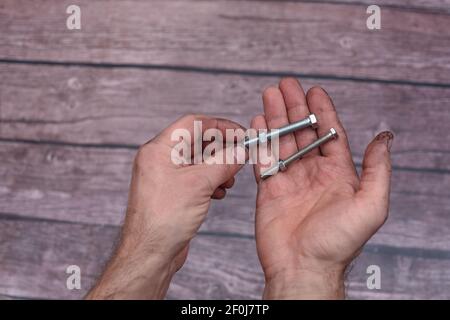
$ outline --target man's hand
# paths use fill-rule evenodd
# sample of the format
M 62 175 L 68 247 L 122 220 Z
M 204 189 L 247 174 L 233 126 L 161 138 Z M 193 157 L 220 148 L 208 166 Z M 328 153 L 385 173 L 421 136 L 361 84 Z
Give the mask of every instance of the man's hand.
M 280 138 L 280 158 L 284 159 L 329 131 L 332 127 L 336 129 L 339 136 L 336 140 L 329 142 L 290 166 L 286 172 L 280 172 L 264 181 L 259 181 L 260 167 L 256 166 L 255 171 L 258 187 L 256 215 L 256 235 L 258 254 L 264 270 L 266 281 L 264 298 L 287 299 L 344 298 L 344 273 L 347 266 L 358 254 L 363 246 L 385 221 L 388 210 L 391 168 L 389 151 L 393 136 L 390 132 L 380 133 L 368 146 L 365 154 L 361 179 L 357 175 L 344 129 L 339 120 L 331 99 L 323 89 L 316 87 L 309 90 L 306 96 L 297 80 L 289 78 L 281 81 L 279 87 L 270 87 L 264 93 L 263 98 L 265 115 L 256 116 L 252 122 L 252 127 L 256 129 L 277 128 L 299 120 L 314 112 L 318 119 L 319 128 L 315 131 L 311 129 L 302 131 Z
M 231 121 L 203 116 L 194 116 L 190 115 L 182 118 L 167 128 L 159 135 L 140 148 L 135 159 L 129 197 L 128 209 L 120 243 L 115 254 L 95 288 L 88 294 L 87 299 L 161 299 L 165 296 L 172 276 L 184 263 L 187 257 L 189 242 L 195 235 L 206 216 L 212 198 L 221 199 L 225 197 L 226 189 L 233 186 L 234 176 L 242 166 L 235 160 L 234 164 L 209 164 L 203 163 L 188 165 L 178 165 L 173 162 L 171 157 L 173 149 L 180 141 L 171 141 L 171 136 L 175 129 L 186 129 L 194 138 L 194 121 L 202 121 L 202 133 L 209 129 L 217 129 L 225 136 L 225 129 L 242 129 L 239 125 Z M 217 150 L 215 156 L 219 158 L 225 155 L 227 149 Z

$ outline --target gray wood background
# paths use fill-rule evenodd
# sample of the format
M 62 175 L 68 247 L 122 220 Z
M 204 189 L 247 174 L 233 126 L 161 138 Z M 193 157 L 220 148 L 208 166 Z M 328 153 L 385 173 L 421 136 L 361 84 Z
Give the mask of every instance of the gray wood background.
M 287 74 L 299 77 L 307 88 L 315 84 L 323 85 L 333 98 L 348 132 L 355 160 L 359 167 L 365 146 L 378 130 L 389 129 L 396 133 L 393 155 L 394 168 L 390 219 L 354 263 L 347 281 L 349 298 L 450 299 L 450 0 L 378 0 L 382 10 L 382 30 L 370 32 L 365 25 L 369 0 L 286 1 L 248 0 L 114 0 L 54 0 L 1 0 L 0 9 L 0 297 L 17 299 L 38 298 L 81 299 L 99 275 L 115 243 L 124 214 L 132 160 L 137 147 L 182 114 L 195 112 L 228 117 L 247 126 L 253 115 L 261 112 L 261 91 Z M 261 298 L 263 277 L 256 255 L 253 230 L 255 191 L 251 168 L 245 168 L 225 201 L 216 202 L 192 247 L 187 263 L 175 278 L 168 293 L 171 299 Z M 82 31 L 66 30 L 66 7 L 74 2 L 82 7 Z M 77 264 L 82 268 L 82 290 L 66 290 L 66 266 Z M 369 290 L 366 286 L 366 267 L 373 264 L 380 265 L 382 273 L 382 290 Z

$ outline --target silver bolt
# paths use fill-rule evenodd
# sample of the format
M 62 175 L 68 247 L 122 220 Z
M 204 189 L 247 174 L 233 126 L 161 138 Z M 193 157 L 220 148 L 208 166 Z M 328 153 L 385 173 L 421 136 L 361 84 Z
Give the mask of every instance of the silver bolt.
M 264 143 L 270 140 L 275 136 L 281 137 L 293 132 L 303 129 L 308 127 L 317 128 L 318 122 L 316 116 L 313 114 L 311 114 L 307 117 L 297 122 L 288 125 L 278 129 L 272 129 L 269 133 L 265 134 L 261 134 L 257 137 L 250 139 L 246 138 L 244 142 L 244 146 L 248 147 L 255 144 Z
M 329 132 L 309 145 L 295 153 L 286 159 L 284 160 L 280 160 L 277 165 L 272 167 L 261 174 L 261 179 L 266 179 L 280 171 L 284 172 L 291 163 L 302 158 L 306 154 L 318 147 L 333 139 L 336 139 L 338 135 L 335 129 L 331 128 Z

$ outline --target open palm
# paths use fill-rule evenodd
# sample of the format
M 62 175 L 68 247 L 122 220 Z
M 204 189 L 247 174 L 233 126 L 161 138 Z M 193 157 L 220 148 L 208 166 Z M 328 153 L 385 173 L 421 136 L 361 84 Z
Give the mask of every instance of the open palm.
M 281 278 L 285 281 L 293 281 L 299 275 L 312 273 L 342 275 L 347 265 L 358 253 L 363 245 L 385 221 L 388 211 L 390 169 L 389 150 L 392 134 L 387 132 L 380 134 L 368 147 L 365 156 L 361 181 L 354 166 L 345 131 L 339 120 L 332 102 L 326 92 L 320 88 L 311 88 L 306 96 L 301 86 L 296 79 L 287 78 L 281 81 L 279 87 L 271 87 L 265 90 L 263 97 L 264 105 L 264 114 L 253 118 L 252 127 L 256 129 L 273 129 L 301 119 L 311 113 L 316 114 L 319 126 L 317 130 L 308 129 L 280 138 L 280 158 L 284 159 L 334 128 L 338 134 L 337 140 L 331 141 L 289 166 L 288 170 L 277 174 L 263 181 L 258 178 L 262 168 L 255 166 L 255 173 L 258 184 L 258 191 L 256 213 L 256 235 L 258 254 L 264 270 L 267 282 L 276 281 Z

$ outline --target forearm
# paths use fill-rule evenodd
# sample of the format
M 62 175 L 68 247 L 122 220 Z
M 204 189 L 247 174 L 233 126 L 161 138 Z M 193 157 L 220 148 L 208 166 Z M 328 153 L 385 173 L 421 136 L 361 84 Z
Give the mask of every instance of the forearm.
M 128 252 L 125 248 L 120 248 L 110 262 L 99 281 L 86 297 L 86 299 L 164 299 L 171 281 L 173 275 L 176 271 L 171 263 L 160 257 L 149 254 Z

